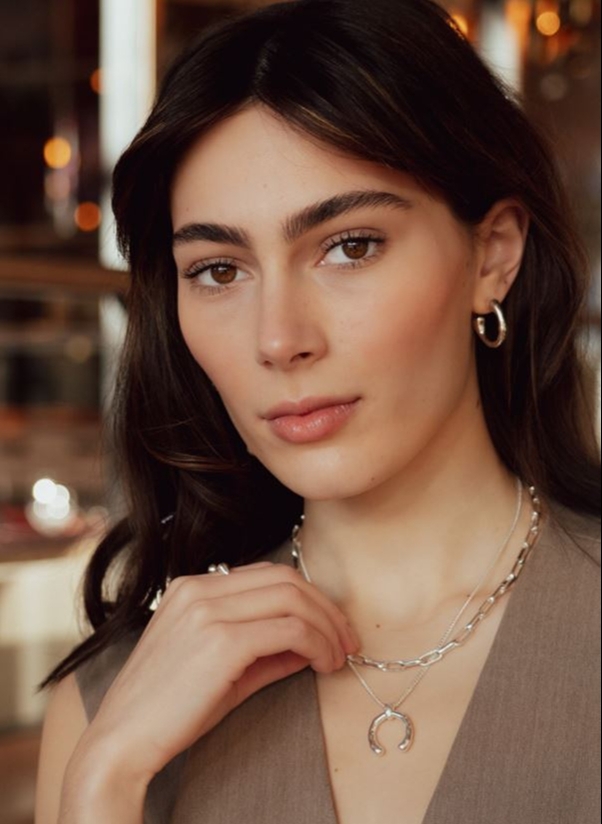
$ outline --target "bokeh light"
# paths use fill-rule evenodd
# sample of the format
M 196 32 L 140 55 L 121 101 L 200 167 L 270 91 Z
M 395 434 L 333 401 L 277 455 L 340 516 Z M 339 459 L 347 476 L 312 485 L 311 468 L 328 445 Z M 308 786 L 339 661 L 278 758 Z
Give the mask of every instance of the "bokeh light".
M 468 36 L 470 32 L 470 28 L 468 20 L 466 16 L 460 13 L 453 13 L 452 17 L 454 21 L 462 33 L 466 36 Z
M 45 161 L 48 166 L 53 169 L 65 169 L 69 164 L 73 156 L 73 151 L 71 145 L 68 140 L 62 137 L 56 136 L 51 138 L 45 143 L 43 152 Z
M 97 94 L 102 94 L 103 89 L 102 84 L 102 69 L 98 68 L 91 74 L 90 79 L 90 86 L 93 91 Z
M 49 478 L 41 478 L 32 486 L 32 500 L 25 509 L 27 519 L 33 528 L 43 535 L 52 536 L 62 534 L 69 530 L 77 516 L 77 504 L 74 493 L 65 486 Z
M 93 202 L 83 202 L 78 205 L 74 214 L 74 220 L 78 229 L 83 232 L 91 232 L 95 231 L 100 227 L 102 219 L 102 214 L 99 205 Z
M 554 11 L 545 11 L 538 15 L 536 19 L 536 26 L 539 32 L 544 36 L 551 37 L 557 34 L 561 28 L 561 20 L 559 14 Z
M 49 504 L 55 499 L 57 492 L 57 486 L 56 482 L 48 478 L 41 478 L 33 485 L 32 494 L 35 501 L 41 504 Z
M 506 17 L 508 21 L 520 35 L 521 39 L 527 37 L 531 23 L 532 17 L 532 6 L 530 0 L 507 0 L 506 5 Z

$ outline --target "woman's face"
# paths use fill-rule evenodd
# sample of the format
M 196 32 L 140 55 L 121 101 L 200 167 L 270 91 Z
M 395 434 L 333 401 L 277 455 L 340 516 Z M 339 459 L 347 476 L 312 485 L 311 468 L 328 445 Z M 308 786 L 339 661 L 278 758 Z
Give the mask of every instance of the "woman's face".
M 267 109 L 254 106 L 219 124 L 193 147 L 180 166 L 172 191 L 174 254 L 178 272 L 178 307 L 182 333 L 191 353 L 213 383 L 248 449 L 285 485 L 308 500 L 322 500 L 354 497 L 396 478 L 445 439 L 478 400 L 471 323 L 477 267 L 471 233 L 455 220 L 447 205 L 426 193 L 410 176 L 318 146 L 275 118 Z M 270 411 L 283 404 L 309 400 L 309 407 L 331 405 L 328 411 L 267 421 Z

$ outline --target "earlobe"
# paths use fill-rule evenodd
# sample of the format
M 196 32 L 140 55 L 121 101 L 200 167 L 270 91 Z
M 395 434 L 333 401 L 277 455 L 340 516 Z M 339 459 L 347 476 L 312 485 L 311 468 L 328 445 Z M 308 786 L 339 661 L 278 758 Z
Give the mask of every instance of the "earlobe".
M 522 265 L 529 227 L 529 218 L 527 212 L 517 200 L 505 200 L 495 204 L 480 225 L 478 234 L 481 251 L 481 264 L 475 288 L 473 310 L 476 315 L 490 314 L 492 300 L 503 303 L 516 279 Z

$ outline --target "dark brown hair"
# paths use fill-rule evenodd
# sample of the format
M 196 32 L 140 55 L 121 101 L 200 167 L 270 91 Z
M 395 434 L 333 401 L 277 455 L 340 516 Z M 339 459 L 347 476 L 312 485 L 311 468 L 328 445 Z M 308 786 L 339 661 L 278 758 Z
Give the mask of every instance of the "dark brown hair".
M 495 446 L 508 468 L 550 498 L 576 511 L 600 515 L 600 480 L 598 452 L 577 343 L 587 290 L 587 268 L 550 151 L 507 90 L 492 75 L 444 11 L 428 0 L 298 0 L 269 6 L 211 28 L 168 70 L 150 117 L 115 168 L 113 202 L 121 245 L 130 265 L 129 326 L 116 395 L 115 438 L 128 513 L 105 537 L 89 564 L 84 585 L 85 610 L 94 632 L 50 673 L 41 688 L 61 679 L 92 655 L 150 620 L 152 602 L 169 577 L 203 573 L 211 562 L 248 563 L 285 540 L 301 512 L 302 500 L 277 481 L 245 448 L 212 384 L 188 351 L 179 328 L 176 307 L 176 271 L 171 251 L 170 184 L 184 152 L 208 129 L 245 106 L 259 101 L 311 140 L 410 174 L 425 186 L 442 194 L 459 220 L 476 226 L 494 203 L 509 196 L 521 201 L 532 222 L 521 272 L 505 304 L 511 332 L 502 350 L 478 349 L 478 370 L 485 414 Z

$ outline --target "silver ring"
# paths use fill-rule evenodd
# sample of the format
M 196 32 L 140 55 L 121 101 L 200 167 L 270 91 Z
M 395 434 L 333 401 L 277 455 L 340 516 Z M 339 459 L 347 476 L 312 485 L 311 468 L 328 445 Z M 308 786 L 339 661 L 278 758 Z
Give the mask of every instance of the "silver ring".
M 221 563 L 217 565 L 213 564 L 209 566 L 208 571 L 209 574 L 216 574 L 216 573 L 224 575 L 230 575 L 230 568 L 228 564 L 224 563 Z

